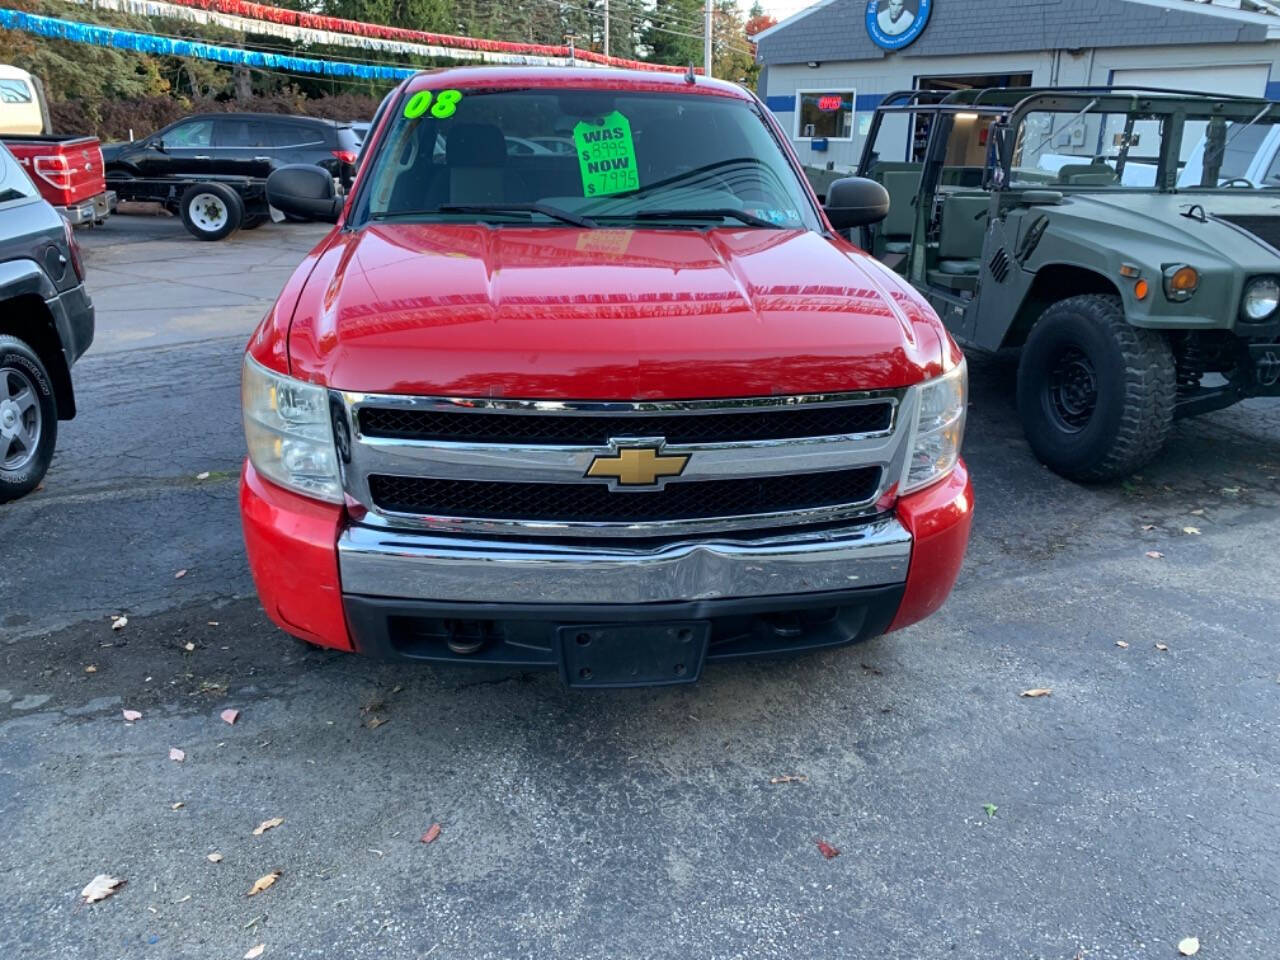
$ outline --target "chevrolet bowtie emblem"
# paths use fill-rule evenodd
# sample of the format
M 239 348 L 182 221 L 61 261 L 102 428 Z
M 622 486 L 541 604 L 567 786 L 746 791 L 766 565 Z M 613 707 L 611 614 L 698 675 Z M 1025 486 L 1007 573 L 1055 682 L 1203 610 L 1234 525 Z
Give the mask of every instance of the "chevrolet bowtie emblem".
M 655 486 L 661 478 L 677 476 L 683 471 L 690 457 L 686 454 L 660 455 L 658 447 L 620 448 L 615 454 L 600 455 L 594 458 L 585 476 L 612 479 L 620 486 Z

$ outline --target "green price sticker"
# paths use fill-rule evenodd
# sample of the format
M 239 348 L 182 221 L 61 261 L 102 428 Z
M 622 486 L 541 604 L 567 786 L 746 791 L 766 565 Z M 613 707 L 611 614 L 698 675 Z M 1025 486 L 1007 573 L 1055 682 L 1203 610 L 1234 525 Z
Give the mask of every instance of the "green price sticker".
M 585 197 L 608 195 L 638 189 L 639 185 L 634 145 L 629 120 L 617 110 L 597 120 L 580 122 L 574 126 L 573 136 L 578 156 Z
M 435 119 L 446 119 L 453 116 L 463 95 L 458 89 L 448 89 L 441 91 L 421 90 L 411 96 L 404 107 L 404 118 L 415 119 L 422 116 L 429 111 Z

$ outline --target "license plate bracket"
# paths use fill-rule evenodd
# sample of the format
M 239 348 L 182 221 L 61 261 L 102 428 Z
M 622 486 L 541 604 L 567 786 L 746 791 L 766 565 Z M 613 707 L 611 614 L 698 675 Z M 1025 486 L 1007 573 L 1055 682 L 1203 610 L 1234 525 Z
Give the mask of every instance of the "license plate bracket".
M 577 688 L 646 686 L 690 683 L 698 680 L 706 655 L 710 633 L 709 621 L 656 621 L 633 624 L 581 624 L 561 626 L 557 630 L 561 676 L 567 686 Z

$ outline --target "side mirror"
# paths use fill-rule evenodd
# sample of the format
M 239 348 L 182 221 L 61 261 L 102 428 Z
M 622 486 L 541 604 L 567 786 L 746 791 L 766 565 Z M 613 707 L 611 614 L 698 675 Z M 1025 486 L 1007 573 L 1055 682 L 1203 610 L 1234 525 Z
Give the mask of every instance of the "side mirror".
M 342 198 L 337 196 L 331 174 L 323 168 L 308 164 L 293 164 L 280 167 L 269 175 L 266 182 L 267 203 L 283 212 L 303 219 L 331 223 L 336 223 L 341 213 L 343 204 Z
M 848 177 L 833 181 L 827 188 L 824 210 L 833 227 L 837 229 L 847 229 L 864 226 L 880 222 L 887 216 L 890 204 L 889 194 L 882 185 L 870 179 L 858 177 Z
M 149 142 L 147 146 L 152 149 L 162 153 L 166 152 L 166 148 L 163 139 L 156 139 Z

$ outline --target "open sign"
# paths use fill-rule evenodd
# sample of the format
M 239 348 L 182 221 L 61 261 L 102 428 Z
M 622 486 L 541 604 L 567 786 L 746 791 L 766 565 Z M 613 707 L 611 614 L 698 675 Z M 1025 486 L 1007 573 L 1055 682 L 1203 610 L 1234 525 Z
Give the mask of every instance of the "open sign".
M 823 95 L 818 100 L 818 109 L 824 111 L 832 111 L 839 110 L 842 105 L 842 97 L 839 95 Z

